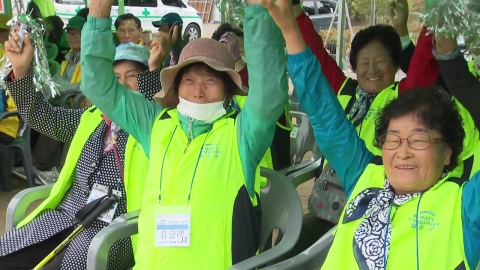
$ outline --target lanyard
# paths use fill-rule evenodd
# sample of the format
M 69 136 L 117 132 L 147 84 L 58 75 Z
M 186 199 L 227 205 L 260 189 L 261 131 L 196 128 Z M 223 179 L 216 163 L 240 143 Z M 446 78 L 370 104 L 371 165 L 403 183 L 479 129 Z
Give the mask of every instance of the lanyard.
M 187 204 L 186 204 L 188 207 L 191 197 L 191 196 L 193 185 L 195 179 L 196 173 L 198 166 L 203 150 L 206 140 L 211 130 L 209 130 L 206 135 L 201 147 L 200 151 L 198 155 L 194 170 L 192 177 L 188 195 L 187 198 Z M 167 145 L 167 147 L 164 154 L 160 171 L 160 182 L 158 200 L 160 204 L 161 199 L 161 195 L 163 178 L 163 172 L 164 164 L 169 147 L 175 133 L 178 127 L 178 125 L 177 125 L 174 130 L 171 136 Z
M 117 186 L 118 187 L 122 181 L 123 183 L 124 181 L 124 170 L 122 166 L 117 146 L 115 142 L 112 146 L 116 162 L 118 171 L 119 171 L 121 181 L 118 181 Z M 107 124 L 107 132 L 105 133 L 104 140 L 104 145 L 103 149 L 103 153 L 107 147 L 107 141 L 112 132 L 111 126 Z M 97 176 L 96 180 L 98 181 L 100 177 L 102 169 L 103 159 L 106 155 L 108 153 L 104 153 L 100 160 L 99 165 L 98 171 L 97 172 Z

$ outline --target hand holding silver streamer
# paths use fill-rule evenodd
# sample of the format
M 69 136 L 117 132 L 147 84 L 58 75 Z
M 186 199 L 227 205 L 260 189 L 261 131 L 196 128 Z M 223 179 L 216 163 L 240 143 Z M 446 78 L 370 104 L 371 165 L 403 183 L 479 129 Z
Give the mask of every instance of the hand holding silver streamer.
M 27 34 L 32 43 L 34 53 L 31 65 L 33 76 L 34 84 L 37 91 L 41 91 L 44 96 L 50 96 L 55 97 L 58 93 L 56 84 L 52 79 L 49 69 L 49 64 L 44 42 L 44 30 L 42 25 L 27 15 L 23 14 L 13 18 L 7 23 L 11 28 L 10 37 L 14 33 L 18 34 L 19 39 L 17 40 L 20 50 L 22 50 L 24 45 L 24 39 Z M 13 66 L 11 62 L 6 55 L 7 58 L 4 65 L 0 70 L 0 76 L 5 77 Z M 4 81 L 0 79 L 1 86 L 6 89 Z

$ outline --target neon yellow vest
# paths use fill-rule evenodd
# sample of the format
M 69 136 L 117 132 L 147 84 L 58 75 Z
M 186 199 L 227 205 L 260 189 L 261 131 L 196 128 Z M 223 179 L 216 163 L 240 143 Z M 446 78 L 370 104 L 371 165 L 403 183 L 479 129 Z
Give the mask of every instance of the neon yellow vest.
M 164 110 L 159 115 L 152 129 L 150 157 L 150 168 L 147 179 L 138 226 L 138 241 L 143 244 L 138 245 L 135 255 L 135 270 L 164 269 L 227 269 L 232 263 L 231 245 L 233 208 L 235 200 L 240 189 L 245 186 L 245 180 L 238 150 L 235 119 L 225 117 L 216 121 L 209 132 L 198 136 L 186 146 L 188 142 L 187 136 L 181 127 L 176 108 L 168 111 Z M 191 232 L 190 247 L 169 247 L 157 248 L 155 244 L 156 210 L 159 203 L 160 178 L 162 183 L 161 188 L 161 206 L 183 206 L 187 204 L 187 198 L 190 193 L 191 197 L 189 204 L 191 208 Z M 257 182 L 254 189 L 258 195 L 260 188 Z M 257 205 L 256 198 L 253 195 L 252 204 Z M 203 146 L 202 157 L 198 156 Z M 256 175 L 260 175 L 258 166 Z M 197 161 L 199 162 L 194 173 Z M 190 191 L 193 177 L 194 181 Z
M 44 19 L 50 16 L 54 16 L 56 14 L 55 11 L 55 6 L 53 2 L 54 1 L 47 1 L 37 0 L 33 0 L 33 2 L 37 5 L 39 9 L 43 19 Z
M 387 262 L 387 269 L 417 269 L 417 250 L 420 269 L 452 270 L 465 261 L 465 267 L 469 270 L 464 250 L 461 211 L 462 188 L 458 183 L 447 180 L 443 180 L 422 195 L 421 201 L 419 196 L 398 208 L 392 208 L 391 223 L 392 228 L 391 239 L 391 246 Z M 323 266 L 321 270 L 337 270 L 342 269 L 354 270 L 359 269 L 353 253 L 354 232 L 360 224 L 363 218 L 346 223 L 342 223 L 345 212 L 343 212 L 336 232 L 334 241 Z M 384 167 L 380 165 L 369 164 L 356 185 L 350 197 L 349 202 L 365 189 L 373 187 L 383 188 L 385 177 Z M 419 213 L 418 242 L 416 238 L 417 230 L 415 225 L 417 212 Z M 451 178 L 447 175 L 446 179 Z
M 102 112 L 95 107 L 91 107 L 83 113 L 78 127 L 69 149 L 64 166 L 57 181 L 52 188 L 49 197 L 42 202 L 36 209 L 17 225 L 17 227 L 22 227 L 31 221 L 43 211 L 47 209 L 55 209 L 60 203 L 62 199 L 71 187 L 73 183 L 73 173 L 79 158 L 88 139 L 98 126 L 104 120 L 101 116 Z M 125 191 L 127 195 L 127 211 L 130 212 L 140 209 L 143 191 L 148 168 L 148 160 L 140 144 L 131 136 L 128 139 L 125 151 L 125 160 L 124 171 Z M 135 242 L 134 237 L 131 242 Z
M 471 75 L 474 75 L 474 77 L 478 77 L 478 75 L 474 67 L 474 61 L 472 60 L 468 62 L 469 71 L 473 74 Z
M 365 141 L 367 149 L 375 155 L 381 156 L 381 149 L 374 146 L 375 134 L 375 121 L 382 109 L 386 106 L 388 102 L 398 97 L 398 84 L 395 83 L 380 92 L 375 98 L 363 121 L 356 129 L 360 137 Z M 469 158 L 473 158 L 473 154 L 477 147 L 479 140 L 479 133 L 470 114 L 458 100 L 454 99 L 459 109 L 459 112 L 463 120 L 465 133 L 464 148 L 461 154 L 459 155 L 460 161 L 466 160 Z M 347 78 L 338 94 L 338 99 L 341 105 L 344 110 L 348 107 L 352 97 L 356 93 L 355 88 L 351 85 L 353 81 Z M 454 171 L 454 176 L 461 177 L 464 170 L 464 164 L 461 161 Z M 480 170 L 480 161 L 479 163 L 470 171 L 475 172 Z M 470 173 L 469 169 L 466 173 Z
M 398 97 L 398 85 L 399 84 L 395 83 L 378 93 L 371 105 L 366 115 L 361 124 L 356 127 L 357 132 L 360 138 L 364 140 L 366 145 L 367 149 L 375 155 L 381 155 L 381 150 L 374 146 L 375 134 L 375 121 L 377 117 L 381 111 L 386 105 L 390 101 Z M 338 99 L 344 111 L 348 106 L 354 94 L 358 98 L 358 94 L 356 94 L 356 87 L 349 85 L 352 79 L 346 79 L 339 92 L 338 93 Z M 349 114 L 348 112 L 347 116 L 348 118 Z

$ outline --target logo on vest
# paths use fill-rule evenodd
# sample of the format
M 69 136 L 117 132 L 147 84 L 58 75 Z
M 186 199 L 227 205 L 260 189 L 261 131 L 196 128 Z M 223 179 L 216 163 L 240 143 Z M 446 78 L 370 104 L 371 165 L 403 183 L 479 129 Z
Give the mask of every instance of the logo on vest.
M 364 120 L 368 120 L 366 119 L 372 118 L 376 119 L 377 116 L 379 112 L 376 108 L 370 108 L 366 114 Z
M 218 159 L 222 151 L 218 149 L 218 144 L 206 144 L 203 146 L 203 150 L 201 154 L 200 158 L 213 158 Z
M 436 227 L 440 226 L 440 223 L 435 221 L 435 215 L 433 212 L 427 211 L 423 211 L 419 213 L 418 219 L 416 214 L 413 215 L 413 217 L 408 219 L 411 224 L 411 229 L 416 229 L 418 225 L 418 228 L 418 229 L 424 231 L 429 231 L 429 232 L 433 231 Z M 417 223 L 418 220 L 418 224 Z

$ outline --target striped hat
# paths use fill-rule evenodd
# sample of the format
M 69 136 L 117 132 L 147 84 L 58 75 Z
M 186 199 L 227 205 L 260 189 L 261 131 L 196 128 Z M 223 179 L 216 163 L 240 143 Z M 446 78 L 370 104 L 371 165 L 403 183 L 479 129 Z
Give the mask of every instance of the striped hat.
M 150 52 L 147 48 L 142 45 L 129 42 L 130 43 L 123 43 L 117 46 L 116 48 L 116 52 L 114 62 L 115 64 L 115 61 L 125 60 L 129 60 L 138 62 L 148 67 L 148 61 L 150 56 Z

